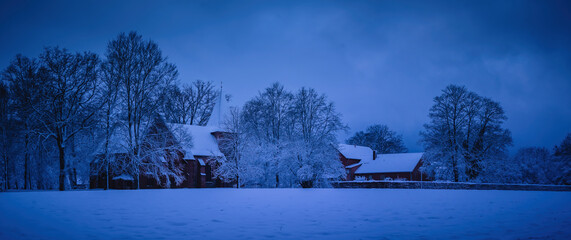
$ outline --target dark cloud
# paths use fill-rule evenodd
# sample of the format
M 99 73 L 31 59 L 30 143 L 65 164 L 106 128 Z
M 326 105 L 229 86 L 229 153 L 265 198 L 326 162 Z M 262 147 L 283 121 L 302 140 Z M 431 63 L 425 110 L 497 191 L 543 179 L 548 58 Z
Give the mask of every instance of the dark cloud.
M 234 104 L 241 104 L 274 81 L 279 81 L 292 90 L 306 85 L 325 93 L 336 103 L 352 131 L 339 137 L 343 139 L 354 132 L 374 123 L 383 123 L 404 135 L 407 146 L 414 151 L 422 150 L 417 141 L 433 98 L 448 84 L 461 84 L 480 94 L 501 102 L 510 118 L 505 125 L 512 130 L 516 147 L 533 145 L 550 147 L 562 140 L 567 132 L 571 132 L 571 67 L 571 13 L 568 1 L 292 1 L 228 1 L 180 2 L 166 4 L 154 1 L 122 1 L 102 3 L 98 1 L 35 2 L 13 1 L 0 4 L 0 28 L 3 37 L 0 41 L 0 67 L 5 67 L 16 53 L 36 56 L 44 46 L 57 45 L 74 50 L 88 50 L 103 54 L 106 43 L 120 32 L 134 30 L 158 42 L 169 59 L 178 65 L 182 82 L 200 79 L 224 82 L 225 89 L 234 96 Z

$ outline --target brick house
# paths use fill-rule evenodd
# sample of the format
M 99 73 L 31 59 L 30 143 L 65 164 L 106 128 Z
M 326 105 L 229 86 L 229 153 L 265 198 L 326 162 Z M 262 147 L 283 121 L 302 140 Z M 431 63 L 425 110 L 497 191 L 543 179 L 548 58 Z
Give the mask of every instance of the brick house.
M 423 153 L 407 153 L 385 154 L 378 154 L 370 148 L 365 146 L 350 145 L 344 144 L 339 144 L 337 149 L 339 153 L 339 157 L 347 173 L 346 180 L 350 181 L 358 179 L 367 180 L 389 180 L 428 181 L 427 177 L 421 173 L 419 168 L 422 166 L 422 159 Z
M 346 174 L 346 180 L 354 180 L 355 176 L 354 175 L 355 171 L 359 168 L 362 163 L 375 160 L 377 156 L 375 151 L 370 148 L 365 146 L 361 146 L 344 144 L 339 144 L 337 148 L 339 155 L 340 160 L 345 168 Z
M 145 150 L 150 149 L 143 144 L 141 148 L 141 155 L 149 156 L 142 159 L 141 167 L 148 161 L 161 162 L 171 170 L 181 171 L 184 179 L 178 186 L 173 179 L 161 178 L 160 184 L 140 167 L 139 176 L 134 176 L 132 166 L 129 166 L 129 151 L 126 136 L 127 132 L 125 127 L 117 127 L 111 135 L 108 148 L 108 157 L 113 163 L 114 169 L 107 170 L 103 160 L 105 157 L 103 143 L 90 164 L 90 188 L 105 188 L 109 178 L 109 187 L 113 189 L 136 189 L 138 184 L 140 188 L 197 188 L 221 186 L 226 186 L 223 182 L 215 178 L 212 173 L 216 166 L 218 159 L 224 158 L 224 154 L 220 150 L 218 146 L 218 140 L 227 133 L 216 127 L 166 123 L 161 117 L 157 117 L 154 121 L 147 126 L 142 135 L 143 142 L 153 144 L 154 155 Z M 107 172 L 111 175 L 107 179 Z
M 373 180 L 394 180 L 417 181 L 428 181 L 427 177 L 421 173 L 419 168 L 422 166 L 422 160 L 423 152 L 419 153 L 406 153 L 384 154 L 379 154 L 375 160 L 362 163 L 359 168 L 355 170 L 354 175 L 356 179 Z

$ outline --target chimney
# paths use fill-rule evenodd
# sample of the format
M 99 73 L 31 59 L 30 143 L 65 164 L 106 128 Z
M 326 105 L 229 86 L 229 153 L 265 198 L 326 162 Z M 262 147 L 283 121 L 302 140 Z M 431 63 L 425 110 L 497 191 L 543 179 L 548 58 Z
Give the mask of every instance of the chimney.
M 377 156 L 377 153 L 374 149 L 373 151 L 373 160 L 376 160 Z

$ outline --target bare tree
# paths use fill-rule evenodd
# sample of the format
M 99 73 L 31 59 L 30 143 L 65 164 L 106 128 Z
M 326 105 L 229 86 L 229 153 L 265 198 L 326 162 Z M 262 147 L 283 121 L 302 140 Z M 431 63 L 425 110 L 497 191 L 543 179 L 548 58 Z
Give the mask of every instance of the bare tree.
M 218 99 L 219 92 L 215 90 L 213 83 L 200 80 L 196 80 L 191 85 L 175 86 L 167 89 L 167 93 L 163 95 L 164 99 L 162 101 L 162 111 L 161 111 L 169 122 L 203 126 L 207 124 L 213 110 L 217 97 Z
M 41 92 L 41 88 L 39 84 L 38 76 L 39 64 L 37 60 L 28 58 L 18 54 L 15 58 L 3 73 L 3 79 L 10 84 L 10 92 L 13 108 L 11 109 L 13 114 L 13 120 L 17 122 L 14 127 L 23 137 L 23 143 L 24 157 L 23 161 L 24 171 L 24 189 L 29 189 L 31 184 L 30 168 L 31 140 L 37 127 L 37 115 L 34 109 L 39 109 L 38 103 Z M 7 164 L 8 158 L 5 158 Z
M 119 98 L 123 105 L 122 114 L 127 124 L 128 138 L 128 147 L 130 151 L 130 159 L 135 167 L 135 175 L 139 176 L 139 166 L 141 162 L 140 150 L 142 141 L 142 124 L 151 120 L 157 110 L 161 94 L 175 81 L 178 74 L 175 66 L 167 62 L 156 43 L 150 40 L 146 41 L 139 35 L 135 31 L 128 34 L 122 33 L 115 39 L 109 42 L 106 55 L 107 59 L 105 68 L 110 76 L 114 77 L 119 82 L 120 92 Z
M 9 175 L 8 174 L 8 138 L 7 131 L 9 119 L 8 115 L 9 115 L 8 105 L 10 100 L 8 87 L 4 83 L 0 81 L 0 129 L 1 133 L 0 138 L 1 163 L 3 169 L 2 174 L 2 181 L 0 184 L 0 189 L 4 190 L 8 188 Z
M 120 70 L 115 68 L 119 66 L 112 64 L 111 60 L 107 60 L 101 63 L 102 76 L 100 83 L 102 89 L 100 97 L 102 102 L 104 103 L 103 116 L 104 141 L 103 146 L 103 152 L 104 158 L 100 160 L 105 161 L 99 166 L 104 166 L 106 181 L 106 185 L 105 189 L 109 189 L 111 156 L 110 157 L 109 146 L 111 139 L 113 133 L 120 120 L 118 116 L 120 105 L 118 99 L 121 81 L 115 74 Z
M 359 145 L 371 147 L 374 150 L 381 154 L 388 153 L 400 153 L 408 151 L 403 142 L 402 136 L 391 130 L 385 125 L 381 124 L 377 124 L 368 127 L 365 132 L 361 131 L 354 133 L 356 134 L 347 140 L 347 144 Z
M 501 126 L 506 117 L 502 108 L 498 103 L 469 91 L 464 87 L 449 85 L 443 90 L 443 94 L 434 98 L 434 104 L 430 110 L 429 115 L 431 122 L 424 125 L 425 131 L 421 132 L 422 142 L 425 147 L 425 165 L 423 169 L 438 179 L 451 179 L 457 182 L 461 180 L 475 180 L 479 175 L 487 161 L 502 161 L 506 159 L 507 146 L 511 145 L 511 133 Z
M 72 54 L 65 49 L 55 48 L 46 48 L 40 57 L 40 62 L 41 66 L 39 79 L 42 90 L 40 106 L 34 109 L 42 126 L 42 136 L 54 139 L 57 146 L 59 158 L 59 191 L 65 190 L 66 164 L 66 144 L 77 134 L 92 124 L 93 124 L 96 111 L 98 108 L 94 101 L 97 91 L 97 81 L 99 60 L 96 54 L 90 53 L 80 53 Z

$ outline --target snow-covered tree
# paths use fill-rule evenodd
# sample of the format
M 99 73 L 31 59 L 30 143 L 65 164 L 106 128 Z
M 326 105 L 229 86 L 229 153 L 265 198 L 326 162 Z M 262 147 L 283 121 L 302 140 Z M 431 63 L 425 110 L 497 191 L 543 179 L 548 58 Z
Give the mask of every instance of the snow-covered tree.
M 552 184 L 551 179 L 553 168 L 555 167 L 552 156 L 548 149 L 535 147 L 529 147 L 518 150 L 511 162 L 513 164 L 507 167 L 515 168 L 517 176 L 521 179 L 520 182 L 530 184 Z
M 355 135 L 350 138 L 346 141 L 348 145 L 349 144 L 367 146 L 371 148 L 379 153 L 383 154 L 388 153 L 400 153 L 407 152 L 408 150 L 403 143 L 402 136 L 391 130 L 385 125 L 381 124 L 377 124 L 368 127 L 365 132 L 361 131 L 355 133 Z
M 247 134 L 250 134 L 264 152 L 268 154 L 263 157 L 265 161 L 264 166 L 266 180 L 264 182 L 270 186 L 272 181 L 275 187 L 280 187 L 280 173 L 285 173 L 286 171 L 281 160 L 284 153 L 286 142 L 284 136 L 286 132 L 286 126 L 288 118 L 288 114 L 293 100 L 293 94 L 285 89 L 282 85 L 275 83 L 253 99 L 245 103 L 243 110 L 244 123 Z
M 223 121 L 222 126 L 225 132 L 219 140 L 219 144 L 220 150 L 224 153 L 225 158 L 219 160 L 219 165 L 215 170 L 214 174 L 220 177 L 227 182 L 235 182 L 237 188 L 245 186 L 257 186 L 262 184 L 260 181 L 263 175 L 263 162 L 257 153 L 261 152 L 256 143 L 258 141 L 247 133 L 240 108 L 236 107 L 232 107 L 226 117 Z
M 443 94 L 434 98 L 434 104 L 429 111 L 430 123 L 424 125 L 425 130 L 421 132 L 421 140 L 425 148 L 424 165 L 422 170 L 438 179 L 452 180 L 456 182 L 467 180 L 471 181 L 477 179 L 482 171 L 483 167 L 491 161 L 504 161 L 507 157 L 507 148 L 512 142 L 510 131 L 501 127 L 506 118 L 505 114 L 500 104 L 469 91 L 465 87 L 450 85 L 443 90 Z
M 296 164 L 292 168 L 295 172 L 298 182 L 304 187 L 311 187 L 320 180 L 336 178 L 343 175 L 343 170 L 339 161 L 337 152 L 333 145 L 336 141 L 336 133 L 347 128 L 341 121 L 341 116 L 336 111 L 333 103 L 327 101 L 326 95 L 320 95 L 313 89 L 301 88 L 295 96 L 290 113 L 293 124 L 292 148 L 290 151 L 294 156 Z
M 172 186 L 180 185 L 185 179 L 183 168 L 183 162 L 180 161 L 179 154 L 184 153 L 185 149 L 192 147 L 192 136 L 177 128 L 180 126 L 174 125 L 167 127 L 161 116 L 156 116 L 149 128 L 145 131 L 141 147 L 141 162 L 137 165 L 142 173 L 146 176 L 154 179 L 158 185 L 168 188 Z
M 324 95 L 320 95 L 313 89 L 302 88 L 295 95 L 284 89 L 281 85 L 276 83 L 253 99 L 246 103 L 241 113 L 233 112 L 228 130 L 233 133 L 227 145 L 235 149 L 237 153 L 228 157 L 219 169 L 222 175 L 229 179 L 238 180 L 240 185 L 246 184 L 270 187 L 290 187 L 294 186 L 311 187 L 339 177 L 343 175 L 343 169 L 339 161 L 335 146 L 335 136 L 338 131 L 345 129 L 340 116 L 335 110 L 333 103 L 329 102 Z
M 66 146 L 71 139 L 86 128 L 92 125 L 95 121 L 95 115 L 100 106 L 94 100 L 98 93 L 97 81 L 99 62 L 97 55 L 88 52 L 72 54 L 65 49 L 55 48 L 46 48 L 40 57 L 40 62 L 41 66 L 39 79 L 42 91 L 40 98 L 40 106 L 36 111 L 42 127 L 41 130 L 44 137 L 54 139 L 58 150 L 59 162 L 59 188 L 61 191 L 65 190 L 66 167 L 68 166 L 66 159 Z
M 86 149 L 82 143 L 74 145 L 75 139 L 79 139 L 94 122 L 97 109 L 94 98 L 98 90 L 96 82 L 97 76 L 98 59 L 96 55 L 91 53 L 71 53 L 64 49 L 54 48 L 46 48 L 38 59 L 17 55 L 1 76 L 9 84 L 10 100 L 10 111 L 9 118 L 10 131 L 7 131 L 10 145 L 5 152 L 9 152 L 10 160 L 6 159 L 4 167 L 11 179 L 7 181 L 7 187 L 34 189 L 54 188 L 54 183 L 64 190 L 67 181 L 73 185 L 78 181 L 73 181 L 77 168 L 76 164 L 85 164 L 84 158 L 78 157 Z
M 558 171 L 554 174 L 553 179 L 553 183 L 558 184 L 571 185 L 571 133 L 568 133 L 564 140 L 562 141 L 560 145 L 555 147 L 554 152 L 554 160 L 556 167 Z
M 13 127 L 13 135 L 16 132 L 23 137 L 22 142 L 15 139 L 11 140 L 16 143 L 21 143 L 21 147 L 23 154 L 24 189 L 29 189 L 31 184 L 30 171 L 30 165 L 31 161 L 30 157 L 33 146 L 31 140 L 37 132 L 38 122 L 37 114 L 35 110 L 40 110 L 39 103 L 39 99 L 41 88 L 39 78 L 39 72 L 40 65 L 36 59 L 31 59 L 21 55 L 17 55 L 3 73 L 3 79 L 10 84 L 10 101 L 12 106 L 11 111 Z M 8 124 L 7 117 L 5 124 Z M 9 146 L 6 143 L 5 147 Z M 6 162 L 9 160 L 6 157 Z

